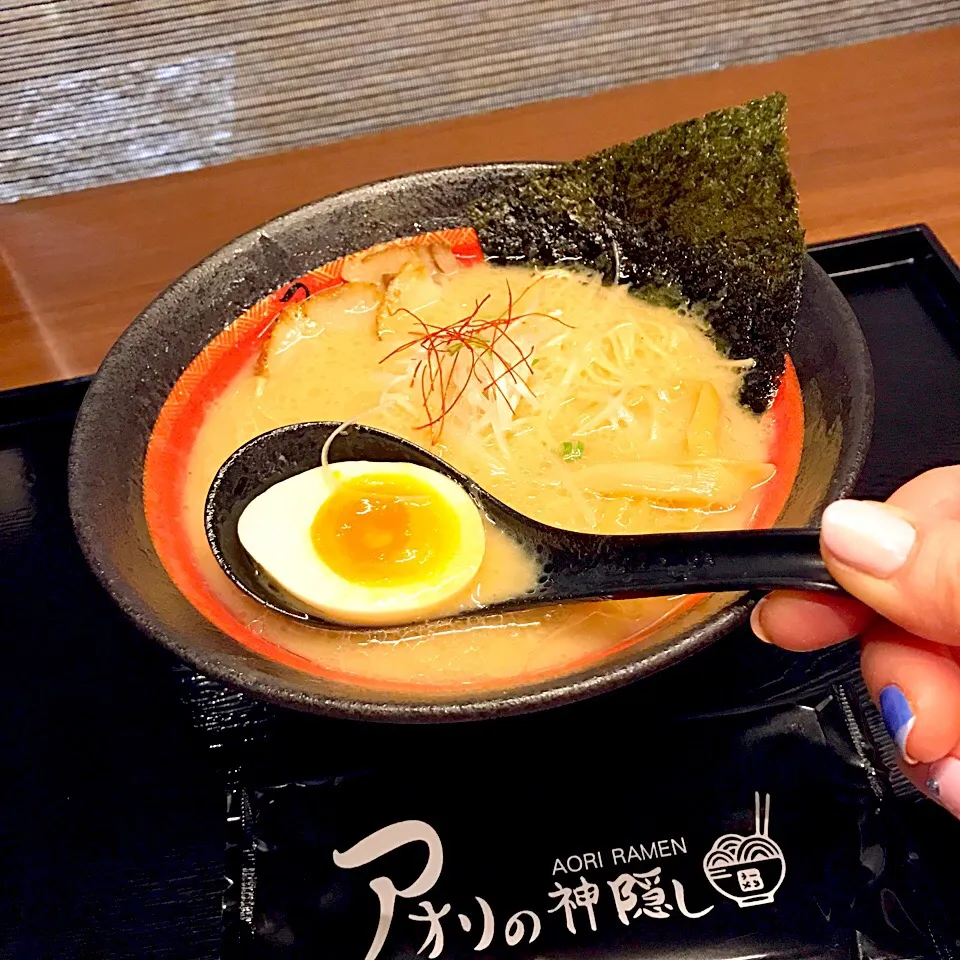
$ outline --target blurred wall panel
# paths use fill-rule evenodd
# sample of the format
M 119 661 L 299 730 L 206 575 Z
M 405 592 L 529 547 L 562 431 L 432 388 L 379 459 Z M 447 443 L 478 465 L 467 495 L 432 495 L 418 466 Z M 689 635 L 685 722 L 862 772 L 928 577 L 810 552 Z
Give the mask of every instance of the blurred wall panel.
M 594 0 L 347 0 L 309 3 L 291 0 L 0 0 L 0 202 L 196 168 L 242 157 L 341 139 L 367 132 L 546 99 L 582 95 L 617 86 L 727 66 L 960 22 L 960 0 Z

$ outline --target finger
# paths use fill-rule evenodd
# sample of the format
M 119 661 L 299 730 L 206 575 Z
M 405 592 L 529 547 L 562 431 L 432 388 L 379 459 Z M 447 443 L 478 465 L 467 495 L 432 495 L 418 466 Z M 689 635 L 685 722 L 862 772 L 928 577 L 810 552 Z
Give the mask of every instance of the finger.
M 821 548 L 830 573 L 848 592 L 909 632 L 932 641 L 949 644 L 960 644 L 960 519 L 934 518 L 925 513 L 915 513 L 893 505 L 853 501 L 839 501 L 828 506 L 823 515 L 821 534 Z
M 930 765 L 925 772 L 922 790 L 937 801 L 956 817 L 960 819 L 960 746 L 952 754 Z
M 799 593 L 790 591 L 777 591 L 764 598 L 755 606 L 751 616 L 751 626 L 755 634 L 762 640 L 792 651 L 808 651 L 842 642 L 860 634 L 876 617 L 876 613 L 854 598 Z
M 908 763 L 931 763 L 947 756 L 960 744 L 960 667 L 953 648 L 941 646 L 911 635 L 895 625 L 878 620 L 864 635 L 861 662 L 864 679 L 873 699 L 877 702 L 889 733 Z
M 850 599 L 785 591 L 771 593 L 755 607 L 751 617 L 751 627 L 761 639 L 794 651 L 817 649 L 846 640 L 862 632 L 874 618 L 865 604 Z M 960 466 L 931 470 L 910 481 L 895 492 L 887 504 L 899 516 L 913 516 L 919 522 L 933 523 L 945 519 L 960 520 Z
M 960 819 L 960 748 L 947 757 L 930 764 L 909 765 L 901 760 L 900 771 L 918 790 L 937 802 L 954 816 Z
M 887 504 L 914 516 L 921 521 L 960 520 L 960 464 L 933 469 L 922 473 L 899 488 L 888 498 Z

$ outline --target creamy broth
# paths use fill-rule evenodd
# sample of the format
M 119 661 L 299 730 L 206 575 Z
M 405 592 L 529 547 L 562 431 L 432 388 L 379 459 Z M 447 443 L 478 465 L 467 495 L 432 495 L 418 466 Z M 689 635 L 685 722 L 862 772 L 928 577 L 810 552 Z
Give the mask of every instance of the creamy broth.
M 597 279 L 571 272 L 485 264 L 459 269 L 439 259 L 437 263 L 358 267 L 349 284 L 289 307 L 280 316 L 257 359 L 240 372 L 207 412 L 189 456 L 183 508 L 193 559 L 221 599 L 259 634 L 326 669 L 367 681 L 439 687 L 503 685 L 528 674 L 562 671 L 648 630 L 678 610 L 678 598 L 568 605 L 503 616 L 479 615 L 457 625 L 354 631 L 315 629 L 273 614 L 237 591 L 218 568 L 203 533 L 203 507 L 212 477 L 235 448 L 264 431 L 297 421 L 358 419 L 428 447 L 516 510 L 554 526 L 601 533 L 634 533 L 737 528 L 749 525 L 773 472 L 767 426 L 736 401 L 745 364 L 723 360 L 696 317 L 645 303 L 620 287 L 603 287 Z M 494 336 L 496 351 L 472 344 L 492 369 L 467 377 L 467 348 L 441 339 L 441 364 L 465 354 L 451 381 L 465 390 L 452 407 L 436 393 L 426 397 L 416 361 L 424 356 L 423 332 L 447 327 L 476 310 L 478 321 L 508 316 L 509 341 Z M 487 548 L 471 593 L 486 602 L 527 590 L 537 579 L 536 563 L 488 524 Z

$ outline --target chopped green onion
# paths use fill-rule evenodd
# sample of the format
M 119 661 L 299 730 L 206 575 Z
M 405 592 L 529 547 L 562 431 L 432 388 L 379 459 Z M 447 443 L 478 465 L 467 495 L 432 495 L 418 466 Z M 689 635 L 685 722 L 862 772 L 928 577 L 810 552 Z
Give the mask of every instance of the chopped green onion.
M 584 452 L 584 445 L 582 441 L 570 442 L 572 441 L 564 441 L 561 446 L 561 455 L 562 459 L 569 462 L 577 460 L 581 458 Z

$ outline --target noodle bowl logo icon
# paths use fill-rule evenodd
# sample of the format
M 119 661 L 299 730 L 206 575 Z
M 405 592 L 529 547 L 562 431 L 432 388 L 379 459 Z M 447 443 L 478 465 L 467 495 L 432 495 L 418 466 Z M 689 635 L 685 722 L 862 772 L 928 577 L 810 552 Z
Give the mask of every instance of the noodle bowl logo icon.
M 735 901 L 742 907 L 771 903 L 785 876 L 785 859 L 780 846 L 769 838 L 770 795 L 765 796 L 762 827 L 761 822 L 760 796 L 758 791 L 755 795 L 755 831 L 752 835 L 727 834 L 718 838 L 704 858 L 703 867 L 709 883 L 724 896 Z

